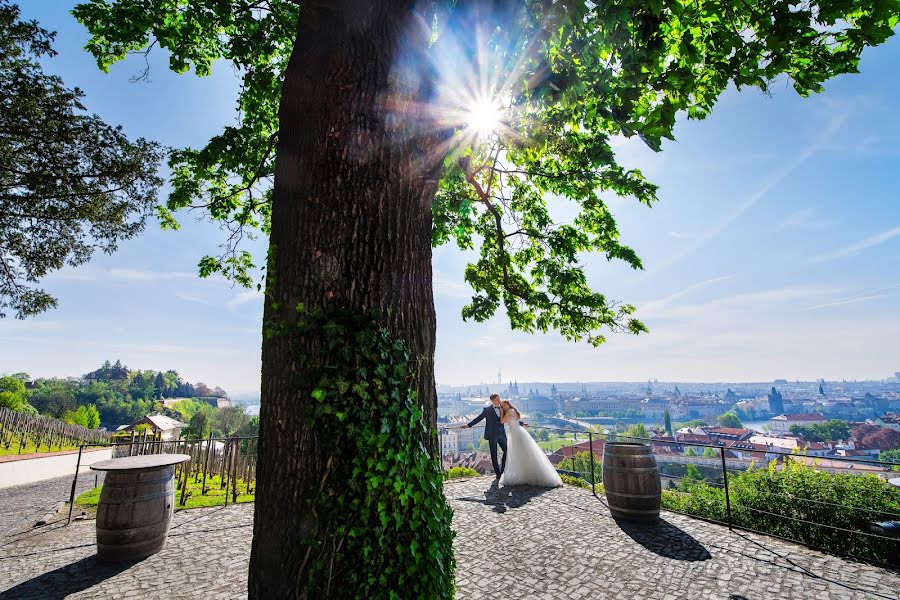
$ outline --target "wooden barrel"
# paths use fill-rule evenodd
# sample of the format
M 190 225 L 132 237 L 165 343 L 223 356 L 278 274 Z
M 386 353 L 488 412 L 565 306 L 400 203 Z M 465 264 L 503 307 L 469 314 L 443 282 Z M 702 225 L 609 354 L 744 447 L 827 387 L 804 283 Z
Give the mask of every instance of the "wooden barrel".
M 174 509 L 175 494 L 174 483 L 174 465 L 136 470 L 110 470 L 105 477 L 98 506 L 96 523 L 98 559 L 106 561 L 138 560 L 159 552 L 165 545 Z
M 659 518 L 661 498 L 661 484 L 659 470 L 650 445 L 635 443 L 606 443 L 604 451 L 602 476 L 606 495 L 610 510 L 614 518 L 635 521 L 652 521 Z

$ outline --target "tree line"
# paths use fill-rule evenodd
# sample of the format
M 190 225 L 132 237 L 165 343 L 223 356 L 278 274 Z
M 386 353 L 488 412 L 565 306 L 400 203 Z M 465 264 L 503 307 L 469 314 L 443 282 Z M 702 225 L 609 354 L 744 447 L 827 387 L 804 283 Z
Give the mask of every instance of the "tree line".
M 31 379 L 27 373 L 17 373 L 0 379 L 0 405 L 14 411 L 46 416 L 92 429 L 102 426 L 113 429 L 123 424 L 131 423 L 155 412 L 164 413 L 186 422 L 200 412 L 211 420 L 209 427 L 200 426 L 201 433 L 213 428 L 212 417 L 216 411 L 211 403 L 214 399 L 227 397 L 227 393 L 219 387 L 210 387 L 203 383 L 193 384 L 185 380 L 174 370 L 161 371 L 130 369 L 117 360 L 114 364 L 106 360 L 100 368 L 79 378 L 45 378 Z M 181 411 L 163 408 L 161 400 L 183 397 Z M 218 430 L 225 431 L 236 417 L 230 417 Z

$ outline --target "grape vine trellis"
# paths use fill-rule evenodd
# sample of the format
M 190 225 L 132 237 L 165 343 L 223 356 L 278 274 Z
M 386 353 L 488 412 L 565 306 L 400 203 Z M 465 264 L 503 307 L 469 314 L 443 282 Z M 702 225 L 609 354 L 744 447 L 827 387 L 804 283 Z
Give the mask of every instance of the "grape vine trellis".
M 14 443 L 18 443 L 18 453 L 23 453 L 26 448 L 33 445 L 36 452 L 60 450 L 79 446 L 85 444 L 102 444 L 110 442 L 111 434 L 105 431 L 88 429 L 82 426 L 66 423 L 52 418 L 13 411 L 0 406 L 0 448 L 9 452 Z

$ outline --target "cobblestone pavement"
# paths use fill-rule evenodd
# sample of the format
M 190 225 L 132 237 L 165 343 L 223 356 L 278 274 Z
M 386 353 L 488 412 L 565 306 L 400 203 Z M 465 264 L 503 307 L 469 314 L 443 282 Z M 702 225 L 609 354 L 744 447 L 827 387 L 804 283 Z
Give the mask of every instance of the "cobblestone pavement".
M 604 500 L 594 498 L 589 491 L 567 486 L 557 490 L 500 487 L 485 477 L 446 484 L 445 491 L 455 513 L 458 598 L 498 598 L 664 600 L 710 598 L 726 600 L 817 599 L 899 598 L 900 573 L 846 560 L 766 536 L 729 531 L 724 527 L 664 511 L 663 525 L 620 528 L 611 517 Z
M 95 521 L 89 521 L 38 529 L 6 540 L 0 550 L 0 600 L 94 599 L 165 599 L 184 598 L 227 599 L 245 598 L 253 514 L 253 504 L 179 511 L 174 515 L 167 544 L 163 551 L 139 562 L 108 565 L 96 562 Z
M 71 490 L 72 476 L 68 476 L 0 489 L 0 540 L 10 535 L 31 529 L 35 522 L 48 512 L 53 510 L 60 501 L 68 501 Z M 86 473 L 79 476 L 76 495 L 93 488 L 95 479 L 93 473 Z M 99 481 L 102 482 L 103 474 L 99 474 Z
M 729 531 L 724 527 L 665 512 L 663 523 L 654 527 L 621 527 L 612 520 L 603 502 L 584 490 L 568 487 L 555 490 L 498 487 L 491 478 L 478 478 L 447 483 L 446 494 L 455 512 L 457 571 L 457 598 L 495 598 L 668 600 L 710 598 L 726 600 L 812 599 L 829 600 L 862 598 L 897 599 L 900 583 L 899 573 L 817 552 L 773 538 Z M 253 504 L 182 511 L 174 515 L 168 545 L 161 553 L 139 562 L 107 567 L 95 561 L 94 522 L 36 529 L 3 538 L 0 548 L 0 600 L 71 598 L 199 598 L 244 599 L 252 528 Z

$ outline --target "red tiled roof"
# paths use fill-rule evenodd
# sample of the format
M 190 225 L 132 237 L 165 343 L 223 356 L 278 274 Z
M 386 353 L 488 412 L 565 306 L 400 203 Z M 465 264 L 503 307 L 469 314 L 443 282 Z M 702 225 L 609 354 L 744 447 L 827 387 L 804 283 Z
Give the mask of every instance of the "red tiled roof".
M 731 435 L 740 437 L 754 433 L 750 429 L 738 428 L 713 427 L 705 430 L 709 433 L 714 433 L 722 435 Z

